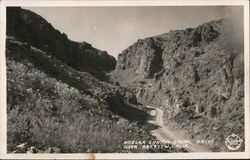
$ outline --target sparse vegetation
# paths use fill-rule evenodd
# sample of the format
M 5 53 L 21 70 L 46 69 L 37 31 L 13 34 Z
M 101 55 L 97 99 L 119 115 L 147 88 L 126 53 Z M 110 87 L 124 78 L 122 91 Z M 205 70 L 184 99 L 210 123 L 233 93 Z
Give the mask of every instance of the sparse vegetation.
M 114 115 L 105 108 L 107 108 L 106 104 L 88 95 L 80 93 L 77 89 L 48 76 L 44 73 L 34 68 L 31 62 L 24 64 L 8 58 L 7 59 L 8 95 L 8 150 L 11 151 L 19 144 L 27 142 L 30 146 L 34 146 L 42 150 L 50 146 L 60 148 L 64 153 L 81 152 L 85 152 L 91 150 L 91 152 L 122 152 L 122 145 L 124 140 L 139 139 L 144 138 L 148 139 L 150 136 L 143 130 L 137 127 L 136 123 L 131 123 L 127 120 L 121 117 Z

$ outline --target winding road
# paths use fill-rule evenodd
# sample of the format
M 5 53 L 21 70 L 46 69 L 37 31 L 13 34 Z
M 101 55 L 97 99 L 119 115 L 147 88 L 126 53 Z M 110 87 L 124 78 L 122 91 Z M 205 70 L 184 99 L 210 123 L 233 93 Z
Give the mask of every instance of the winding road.
M 148 121 L 149 124 L 152 124 L 158 126 L 157 128 L 151 130 L 151 134 L 157 138 L 158 140 L 162 141 L 166 141 L 166 140 L 170 141 L 177 140 L 185 140 L 185 139 L 181 137 L 175 133 L 174 133 L 164 125 L 163 117 L 163 113 L 162 109 L 156 107 L 148 106 L 149 105 L 145 106 L 150 109 L 151 109 L 150 114 L 153 118 L 149 120 Z M 195 144 L 190 141 L 190 143 L 188 143 L 188 148 L 184 148 L 189 152 L 212 152 L 207 147 L 196 144 Z

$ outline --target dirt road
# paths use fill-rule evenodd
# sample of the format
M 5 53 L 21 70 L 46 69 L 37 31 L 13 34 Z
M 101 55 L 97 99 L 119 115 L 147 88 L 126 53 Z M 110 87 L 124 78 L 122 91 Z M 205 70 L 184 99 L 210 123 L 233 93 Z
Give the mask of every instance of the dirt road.
M 150 109 L 151 109 L 150 114 L 153 118 L 148 121 L 148 123 L 159 126 L 157 127 L 159 128 L 153 129 L 151 130 L 151 134 L 157 138 L 158 140 L 162 141 L 166 141 L 166 140 L 170 141 L 177 140 L 185 140 L 185 139 L 181 137 L 176 133 L 174 133 L 164 125 L 163 117 L 163 113 L 162 109 L 150 106 L 145 106 Z M 184 148 L 189 152 L 212 152 L 207 147 L 196 144 L 195 144 L 190 141 L 190 143 L 188 143 L 189 148 Z

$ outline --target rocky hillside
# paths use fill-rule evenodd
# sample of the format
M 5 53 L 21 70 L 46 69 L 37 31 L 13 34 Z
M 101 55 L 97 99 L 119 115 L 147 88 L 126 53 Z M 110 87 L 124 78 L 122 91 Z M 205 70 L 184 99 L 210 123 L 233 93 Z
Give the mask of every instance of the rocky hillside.
M 45 19 L 33 12 L 28 10 L 23 9 L 19 7 L 7 7 L 7 36 L 14 36 L 18 41 L 25 42 L 45 52 L 58 59 L 59 59 L 78 70 L 88 72 L 94 75 L 100 79 L 105 79 L 104 72 L 108 72 L 114 69 L 116 64 L 115 58 L 109 55 L 106 51 L 102 51 L 95 48 L 86 42 L 75 42 L 68 39 L 67 35 L 57 30 L 49 23 Z
M 139 40 L 119 54 L 115 71 L 112 74 L 113 81 L 119 82 L 121 86 L 129 88 L 135 93 L 138 101 L 145 104 L 155 105 L 163 108 L 165 112 L 165 121 L 168 126 L 184 134 L 187 138 L 202 139 L 213 139 L 216 144 L 212 149 L 216 151 L 221 150 L 226 150 L 224 143 L 226 137 L 233 133 L 237 134 L 243 138 L 244 128 L 244 81 L 243 46 L 238 39 L 236 41 L 230 27 L 229 19 L 222 19 L 203 24 L 194 28 L 188 28 L 184 30 L 171 31 L 164 34 Z

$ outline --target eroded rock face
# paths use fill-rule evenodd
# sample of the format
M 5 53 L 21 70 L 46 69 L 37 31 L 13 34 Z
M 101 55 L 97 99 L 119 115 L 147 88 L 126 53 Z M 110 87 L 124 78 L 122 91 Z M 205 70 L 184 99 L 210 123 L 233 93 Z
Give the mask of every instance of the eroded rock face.
M 139 102 L 150 104 L 155 104 L 164 108 L 167 123 L 177 122 L 177 126 L 182 126 L 193 134 L 193 126 L 197 123 L 199 133 L 196 137 L 203 134 L 204 138 L 204 130 L 208 130 L 207 134 L 213 134 L 208 131 L 215 125 L 221 125 L 230 124 L 230 129 L 223 128 L 221 133 L 226 134 L 233 130 L 241 135 L 243 132 L 243 119 L 241 119 L 243 113 L 243 81 L 244 77 L 243 68 L 243 48 L 233 43 L 233 36 L 229 30 L 227 19 L 208 22 L 195 28 L 190 28 L 183 30 L 171 31 L 167 33 L 157 36 L 139 40 L 121 53 L 118 57 L 116 68 L 112 76 L 114 80 L 119 82 L 121 86 L 131 88 L 135 93 Z M 199 126 L 202 120 L 209 121 L 210 124 L 203 128 Z M 240 119 L 235 122 L 228 117 L 234 114 Z M 222 119 L 219 123 L 214 120 L 215 118 Z M 193 121 L 190 127 L 191 121 Z
M 147 38 L 149 39 L 142 40 L 138 40 L 138 42 L 124 51 L 123 52 L 123 53 L 119 55 L 118 60 L 119 62 L 117 63 L 116 70 L 125 70 L 130 68 L 134 68 L 136 75 L 141 77 L 142 78 L 152 78 L 154 75 L 156 73 L 162 69 L 162 51 L 163 51 L 155 42 L 152 38 Z
M 101 79 L 102 71 L 110 71 L 114 69 L 116 64 L 115 58 L 109 55 L 106 51 L 102 51 L 92 47 L 91 45 L 86 42 L 80 42 L 80 43 L 69 40 L 66 34 L 61 33 L 57 30 L 53 28 L 53 26 L 40 16 L 28 10 L 23 9 L 16 7 L 7 7 L 7 35 L 16 37 L 16 39 L 22 42 L 26 42 L 32 46 L 34 46 L 57 58 L 77 69 L 81 71 L 89 72 Z

